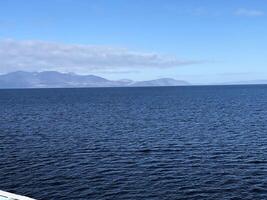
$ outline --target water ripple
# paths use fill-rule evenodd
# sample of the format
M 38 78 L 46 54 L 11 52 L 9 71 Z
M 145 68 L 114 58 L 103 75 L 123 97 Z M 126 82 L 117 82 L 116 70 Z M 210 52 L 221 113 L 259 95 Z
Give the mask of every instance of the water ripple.
M 182 199 L 267 199 L 267 124 L 265 119 L 267 111 L 267 86 L 219 86 L 215 87 L 181 87 L 159 88 L 48 89 L 36 90 L 0 90 L 0 189 L 31 196 L 40 200 L 99 199 L 143 199 L 159 200 Z

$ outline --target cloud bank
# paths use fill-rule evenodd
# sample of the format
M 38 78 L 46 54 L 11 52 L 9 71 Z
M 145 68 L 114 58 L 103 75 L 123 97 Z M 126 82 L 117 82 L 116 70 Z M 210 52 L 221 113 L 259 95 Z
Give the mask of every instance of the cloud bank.
M 240 8 L 241 9 L 237 9 L 234 13 L 235 15 L 240 16 L 256 17 L 260 16 L 264 16 L 265 14 L 266 13 L 260 10 L 254 10 L 250 9 Z
M 147 53 L 131 51 L 127 49 L 102 46 L 66 44 L 32 40 L 24 41 L 7 39 L 5 40 L 0 40 L 0 73 L 5 73 L 18 70 L 31 71 L 36 71 L 55 70 L 65 72 L 88 73 L 94 71 L 127 69 L 136 70 L 144 68 L 162 68 L 175 67 L 183 65 L 196 64 L 200 61 L 188 60 L 181 60 L 175 57 L 162 55 L 154 53 Z

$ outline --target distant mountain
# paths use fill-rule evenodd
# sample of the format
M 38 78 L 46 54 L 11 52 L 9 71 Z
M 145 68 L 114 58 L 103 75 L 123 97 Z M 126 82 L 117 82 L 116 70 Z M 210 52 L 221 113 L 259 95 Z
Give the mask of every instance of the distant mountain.
M 250 85 L 263 84 L 267 84 L 267 80 L 250 80 L 248 81 L 241 81 L 233 82 L 221 83 L 224 85 Z
M 133 83 L 132 86 L 148 86 L 146 87 L 151 86 L 174 86 L 189 85 L 189 83 L 185 81 L 182 81 L 169 78 L 163 78 L 159 79 L 146 81 L 142 81 Z
M 145 81 L 136 82 L 131 80 L 125 79 L 120 80 L 116 81 L 109 80 L 98 76 L 90 75 L 79 75 L 72 73 L 62 73 L 54 71 L 35 72 L 31 72 L 17 71 L 18 72 L 7 73 L 9 74 L 0 75 L 0 88 L 64 88 L 87 87 L 137 87 L 160 86 L 169 86 L 190 85 L 186 82 L 168 78 Z

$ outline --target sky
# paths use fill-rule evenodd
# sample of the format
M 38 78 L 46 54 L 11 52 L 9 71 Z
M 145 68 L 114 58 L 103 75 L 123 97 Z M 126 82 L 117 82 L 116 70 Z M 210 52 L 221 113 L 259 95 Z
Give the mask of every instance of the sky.
M 79 74 L 92 74 L 115 80 L 120 79 L 146 80 L 167 77 L 188 81 L 192 83 L 218 83 L 238 81 L 267 79 L 267 0 L 43 0 L 2 0 L 0 4 L 0 74 L 21 70 L 26 71 L 39 71 L 54 70 L 62 72 L 73 72 Z

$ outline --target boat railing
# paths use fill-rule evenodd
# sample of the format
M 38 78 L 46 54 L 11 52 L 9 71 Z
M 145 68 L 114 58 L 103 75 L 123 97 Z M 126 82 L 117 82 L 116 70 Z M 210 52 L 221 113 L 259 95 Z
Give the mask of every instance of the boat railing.
M 0 190 L 0 200 L 35 200 L 35 199 L 24 196 L 19 195 L 8 192 L 7 192 Z

